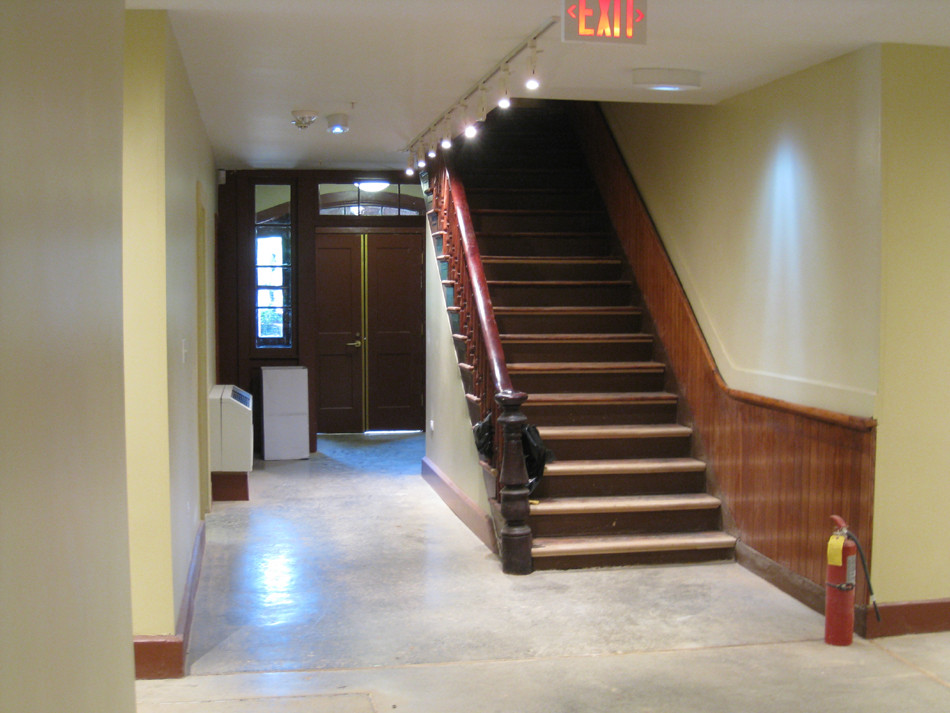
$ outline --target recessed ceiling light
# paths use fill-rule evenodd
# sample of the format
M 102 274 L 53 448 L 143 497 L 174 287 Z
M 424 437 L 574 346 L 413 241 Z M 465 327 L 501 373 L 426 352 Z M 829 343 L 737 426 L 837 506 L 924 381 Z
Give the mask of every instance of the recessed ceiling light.
M 700 88 L 700 72 L 695 70 L 659 68 L 637 68 L 632 71 L 633 85 L 637 87 L 661 91 L 679 91 Z

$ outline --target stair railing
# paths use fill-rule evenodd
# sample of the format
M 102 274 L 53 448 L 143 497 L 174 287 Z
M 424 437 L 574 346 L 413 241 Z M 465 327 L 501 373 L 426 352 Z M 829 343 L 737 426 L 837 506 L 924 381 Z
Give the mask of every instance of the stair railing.
M 480 420 L 490 415 L 494 433 L 491 466 L 498 473 L 496 487 L 503 524 L 500 535 L 499 548 L 503 571 L 510 574 L 528 574 L 532 571 L 531 530 L 527 523 L 529 504 L 528 480 L 522 444 L 522 432 L 526 419 L 520 408 L 528 396 L 512 387 L 464 188 L 446 161 L 441 158 L 430 174 L 434 205 L 443 242 L 443 253 L 448 259 L 448 283 L 452 289 L 457 320 L 453 324 L 460 364 L 465 376 L 468 398 L 475 403 Z

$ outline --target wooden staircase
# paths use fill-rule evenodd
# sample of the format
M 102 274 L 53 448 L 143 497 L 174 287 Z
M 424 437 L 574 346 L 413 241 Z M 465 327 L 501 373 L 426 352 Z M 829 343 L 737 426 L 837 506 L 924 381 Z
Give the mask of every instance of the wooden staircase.
M 735 538 L 722 531 L 721 503 L 706 491 L 705 463 L 695 458 L 691 427 L 677 422 L 680 411 L 671 376 L 657 354 L 654 336 L 644 329 L 644 310 L 565 114 L 556 108 L 530 107 L 493 112 L 475 141 L 466 142 L 452 159 L 466 192 L 511 383 L 530 397 L 521 409 L 557 457 L 547 468 L 530 506 L 533 567 L 539 569 L 705 561 L 733 558 Z

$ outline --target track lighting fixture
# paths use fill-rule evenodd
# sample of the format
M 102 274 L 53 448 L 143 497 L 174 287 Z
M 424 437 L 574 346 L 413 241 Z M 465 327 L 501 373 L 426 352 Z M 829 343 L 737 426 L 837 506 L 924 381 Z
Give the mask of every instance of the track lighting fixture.
M 427 154 L 428 158 L 432 159 L 436 158 L 437 154 L 437 152 L 434 144 L 433 144 L 428 147 Z
M 502 80 L 501 78 L 502 95 L 497 104 L 497 106 L 503 109 L 508 109 L 511 104 L 509 93 L 510 63 L 506 62 L 501 69 Z
M 509 92 L 510 64 L 524 52 L 529 50 L 530 75 L 526 86 L 534 92 L 540 85 L 537 72 L 538 39 L 559 22 L 557 15 L 550 17 L 491 68 L 482 78 L 408 144 L 404 150 L 409 151 L 420 145 L 427 145 L 424 139 L 427 135 L 441 137 L 439 142 L 442 148 L 446 150 L 452 147 L 451 137 L 455 133 L 451 115 L 464 112 L 466 103 L 477 93 L 479 100 L 478 121 L 484 121 L 487 113 L 486 101 L 489 87 L 497 75 L 501 76 L 501 95 L 497 106 L 503 109 L 510 107 L 511 101 Z M 464 134 L 470 138 L 477 133 L 476 121 L 465 125 Z
M 541 86 L 537 76 L 537 53 L 538 53 L 536 40 L 532 40 L 528 46 L 530 54 L 529 63 L 530 73 L 525 83 L 526 88 L 531 91 L 535 91 Z
M 415 174 L 415 170 L 413 166 L 413 158 L 411 153 L 407 159 L 407 164 L 405 172 L 407 176 L 412 176 Z

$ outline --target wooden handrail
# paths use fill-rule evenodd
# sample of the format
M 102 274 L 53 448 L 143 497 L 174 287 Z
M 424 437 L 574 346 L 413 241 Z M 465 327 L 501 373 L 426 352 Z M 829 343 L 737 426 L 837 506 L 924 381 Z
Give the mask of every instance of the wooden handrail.
M 433 171 L 439 176 L 433 184 L 439 188 L 433 191 L 437 216 L 446 246 L 459 314 L 459 330 L 462 334 L 465 353 L 470 362 L 466 369 L 471 372 L 471 389 L 477 399 L 480 417 L 491 414 L 495 433 L 492 464 L 498 473 L 497 488 L 500 514 L 504 522 L 500 534 L 499 548 L 503 571 L 512 574 L 526 574 L 532 572 L 531 531 L 527 523 L 530 508 L 527 473 L 522 443 L 522 434 L 526 419 L 520 408 L 529 396 L 512 386 L 496 321 L 464 187 L 443 158 Z
M 508 394 L 507 398 L 526 400 L 528 395 L 513 389 L 507 368 L 502 346 L 479 250 L 464 188 L 456 175 L 447 164 L 443 164 L 450 188 L 452 199 L 460 234 L 460 239 L 470 273 L 472 295 L 484 336 L 484 343 L 489 362 L 491 375 L 497 394 Z

